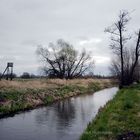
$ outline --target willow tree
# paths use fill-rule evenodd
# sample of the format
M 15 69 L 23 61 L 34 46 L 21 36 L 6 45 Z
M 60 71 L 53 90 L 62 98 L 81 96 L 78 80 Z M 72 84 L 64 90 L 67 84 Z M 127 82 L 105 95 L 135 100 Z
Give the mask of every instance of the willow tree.
M 43 68 L 43 70 L 47 76 L 58 78 L 62 78 L 71 79 L 77 77 L 79 77 L 86 73 L 89 69 L 94 66 L 94 63 L 91 56 L 87 53 L 85 49 L 84 49 L 80 52 L 76 51 L 73 46 L 67 42 L 61 39 L 60 39 L 54 44 L 55 43 L 50 43 L 48 47 L 44 48 L 43 46 L 39 46 L 37 50 L 37 53 L 40 57 L 44 65 Z

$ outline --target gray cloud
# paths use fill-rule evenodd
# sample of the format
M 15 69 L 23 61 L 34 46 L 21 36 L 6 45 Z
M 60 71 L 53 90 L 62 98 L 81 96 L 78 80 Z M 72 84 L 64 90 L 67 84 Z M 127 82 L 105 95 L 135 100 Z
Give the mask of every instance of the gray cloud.
M 24 71 L 27 71 L 37 73 L 38 66 L 39 64 L 36 57 L 35 52 L 36 48 L 38 44 L 43 44 L 47 45 L 50 41 L 55 41 L 60 38 L 62 38 L 74 44 L 77 49 L 84 47 L 88 50 L 93 52 L 94 58 L 98 59 L 95 72 L 98 73 L 107 74 L 109 70 L 107 70 L 109 63 L 110 53 L 108 45 L 109 43 L 108 36 L 104 32 L 104 28 L 112 24 L 115 19 L 120 9 L 126 9 L 130 11 L 135 10 L 131 15 L 133 20 L 130 22 L 130 26 L 134 29 L 138 29 L 140 20 L 139 13 L 140 13 L 139 6 L 140 2 L 137 0 L 130 1 L 130 0 L 92 0 L 19 0 L 0 0 L 0 59 L 1 63 L 0 66 L 3 71 L 7 61 L 13 61 L 15 64 L 15 69 L 16 73 L 20 74 Z M 86 41 L 82 45 L 79 43 Z M 96 41 L 97 39 L 102 41 Z M 104 61 L 102 61 L 104 57 Z

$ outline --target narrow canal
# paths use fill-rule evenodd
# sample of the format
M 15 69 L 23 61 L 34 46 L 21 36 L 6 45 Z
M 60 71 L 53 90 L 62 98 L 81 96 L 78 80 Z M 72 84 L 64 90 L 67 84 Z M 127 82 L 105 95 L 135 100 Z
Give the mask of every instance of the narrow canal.
M 87 125 L 96 115 L 100 107 L 101 107 L 105 105 L 107 101 L 111 100 L 117 92 L 119 88 L 113 87 L 115 88 L 110 88 L 102 90 L 93 94 L 74 97 L 55 103 L 46 107 L 43 107 L 26 112 L 18 114 L 13 117 L 11 117 L 0 119 L 0 140 L 78 140 L 80 136 L 84 130 L 87 126 Z

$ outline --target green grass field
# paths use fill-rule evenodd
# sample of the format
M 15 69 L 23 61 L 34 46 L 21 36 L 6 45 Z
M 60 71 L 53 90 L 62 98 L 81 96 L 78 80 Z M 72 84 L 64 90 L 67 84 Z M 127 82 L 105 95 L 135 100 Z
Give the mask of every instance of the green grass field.
M 120 140 L 125 138 L 125 140 L 138 140 L 138 137 L 140 140 L 140 85 L 136 85 L 126 88 L 120 90 L 113 100 L 108 103 L 107 104 L 98 114 L 94 120 L 90 123 L 85 131 L 81 137 L 81 140 L 109 140 L 120 139 Z

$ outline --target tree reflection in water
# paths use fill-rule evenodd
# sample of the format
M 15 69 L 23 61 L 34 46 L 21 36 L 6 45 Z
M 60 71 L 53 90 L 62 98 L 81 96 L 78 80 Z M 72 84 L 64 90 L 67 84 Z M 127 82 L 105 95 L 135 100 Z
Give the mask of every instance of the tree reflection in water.
M 70 99 L 63 101 L 57 103 L 56 105 L 57 107 L 56 112 L 55 112 L 58 118 L 58 121 L 56 122 L 60 123 L 57 125 L 62 127 L 60 128 L 63 128 L 63 125 L 65 127 L 70 125 L 73 120 L 75 117 L 75 108 Z
M 43 108 L 43 112 L 42 110 L 38 110 L 38 112 L 36 114 L 36 121 L 38 125 L 39 125 L 43 124 L 41 125 L 47 124 L 47 126 L 53 128 L 51 127 L 55 128 L 55 126 L 58 130 L 58 128 L 62 130 L 62 129 L 66 129 L 66 127 L 69 127 L 75 117 L 75 108 L 71 100 L 70 99 L 66 99 L 68 100 L 60 101 L 49 106 Z

